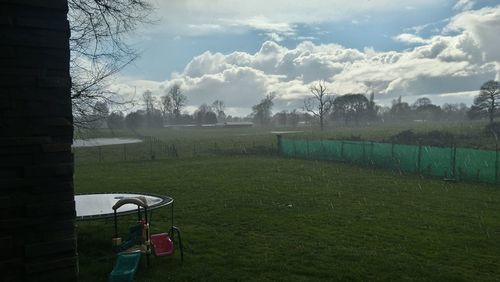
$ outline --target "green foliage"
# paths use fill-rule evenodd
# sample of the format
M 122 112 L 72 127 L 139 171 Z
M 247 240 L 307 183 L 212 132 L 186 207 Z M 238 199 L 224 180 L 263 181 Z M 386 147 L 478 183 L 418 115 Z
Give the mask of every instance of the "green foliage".
M 122 112 L 120 111 L 115 111 L 110 114 L 107 119 L 107 124 L 109 129 L 114 130 L 119 129 L 123 129 L 125 125 L 125 118 Z
M 144 127 L 146 123 L 146 120 L 144 114 L 140 111 L 134 111 L 136 112 L 129 113 L 125 118 L 125 123 L 127 128 L 133 130 L 135 130 Z
M 273 100 L 275 97 L 273 93 L 272 93 L 268 95 L 257 104 L 252 107 L 252 116 L 255 124 L 259 125 L 260 126 L 266 126 L 270 125 L 271 119 L 271 111 L 274 104 Z
M 335 98 L 333 102 L 333 114 L 336 118 L 343 119 L 346 125 L 353 120 L 357 125 L 361 119 L 368 115 L 368 111 L 370 107 L 370 102 L 365 95 L 361 94 L 347 94 Z
M 473 104 L 469 112 L 469 117 L 474 118 L 488 116 L 490 123 L 492 123 L 494 119 L 498 112 L 498 109 L 500 105 L 500 83 L 492 80 L 486 82 L 480 87 L 480 92 L 475 98 Z

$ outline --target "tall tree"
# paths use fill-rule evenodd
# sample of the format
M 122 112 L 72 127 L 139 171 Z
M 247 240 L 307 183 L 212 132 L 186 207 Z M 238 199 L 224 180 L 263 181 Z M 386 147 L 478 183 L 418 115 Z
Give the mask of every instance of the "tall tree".
M 334 101 L 333 104 L 333 111 L 334 115 L 340 118 L 343 118 L 346 125 L 353 119 L 357 125 L 360 119 L 367 114 L 370 105 L 370 101 L 362 94 L 348 94 L 337 97 Z
M 274 105 L 273 100 L 275 96 L 274 93 L 270 93 L 263 99 L 257 104 L 252 107 L 252 116 L 255 123 L 261 126 L 267 126 L 270 124 L 271 118 L 271 112 L 273 105 Z
M 373 120 L 377 119 L 377 116 L 380 110 L 380 106 L 378 106 L 375 102 L 375 93 L 373 92 L 371 92 L 369 97 L 368 108 L 366 114 L 366 118 L 373 121 Z
M 424 107 L 428 105 L 432 104 L 432 102 L 429 98 L 425 97 L 420 97 L 422 98 L 418 98 L 414 103 L 413 102 L 412 109 L 415 109 L 414 110 L 420 107 Z
M 407 120 L 412 118 L 412 112 L 410 107 L 408 103 L 402 101 L 402 97 L 400 95 L 397 100 L 393 100 L 391 109 L 389 110 L 389 114 L 395 119 L 400 120 L 402 119 Z
M 171 97 L 167 92 L 165 95 L 161 96 L 160 101 L 160 109 L 164 122 L 167 122 L 173 115 L 173 102 Z
M 421 120 L 428 121 L 435 121 L 441 118 L 443 112 L 440 106 L 434 105 L 430 99 L 426 97 L 422 97 L 417 99 L 412 106 L 415 112 L 416 117 Z
M 146 112 L 147 115 L 152 114 L 152 113 L 155 109 L 155 98 L 150 90 L 148 90 L 143 93 L 143 100 Z
M 71 94 L 75 127 L 85 128 L 88 121 L 88 116 L 92 114 L 96 102 L 118 105 L 128 101 L 120 101 L 113 92 L 107 88 L 107 82 L 109 78 L 118 72 L 138 57 L 138 52 L 126 41 L 126 36 L 140 25 L 153 22 L 150 17 L 153 7 L 147 0 L 96 0 L 92 1 L 84 0 L 68 0 L 68 18 L 71 30 L 70 45 L 71 56 L 70 69 L 72 80 L 72 89 Z
M 469 109 L 465 103 L 444 103 L 442 107 L 443 114 L 443 118 L 449 121 L 463 120 L 467 117 L 467 113 Z
M 157 101 L 150 90 L 148 90 L 143 93 L 143 100 L 145 108 L 145 113 L 146 125 L 150 128 L 158 128 L 163 126 L 163 117 L 161 112 L 157 107 Z
M 206 104 L 203 104 L 195 111 L 194 116 L 195 121 L 198 125 L 207 124 L 213 124 L 217 123 L 217 117 L 215 113 L 213 111 L 211 107 Z
M 112 131 L 116 129 L 121 129 L 123 128 L 125 124 L 125 120 L 124 115 L 121 111 L 115 111 L 110 114 L 107 119 L 108 128 Z
M 330 110 L 332 106 L 333 100 L 333 96 L 327 92 L 326 82 L 322 81 L 318 81 L 317 84 L 313 85 L 309 89 L 313 97 L 304 98 L 304 110 L 311 113 L 319 119 L 320 123 L 320 129 L 323 130 L 324 128 L 324 120 L 326 116 Z
M 175 121 L 178 122 L 180 121 L 181 112 L 182 108 L 186 105 L 187 99 L 187 98 L 181 91 L 180 85 L 176 84 L 174 84 L 170 89 L 167 95 L 169 95 L 171 100 L 172 106 L 172 112 L 174 116 Z
M 273 123 L 279 126 L 286 127 L 288 122 L 287 120 L 288 118 L 288 111 L 284 110 L 283 111 L 276 113 L 273 117 Z
M 480 89 L 480 93 L 475 97 L 473 104 L 468 114 L 472 117 L 478 116 L 478 117 L 482 116 L 487 115 L 490 123 L 493 123 L 495 117 L 498 109 L 500 105 L 500 83 L 497 81 L 491 80 L 486 82 L 482 85 Z
M 300 113 L 295 109 L 294 108 L 289 114 L 287 118 L 287 122 L 290 126 L 294 127 L 298 127 L 297 126 L 299 122 Z
M 212 104 L 212 108 L 215 113 L 216 113 L 218 121 L 221 122 L 225 120 L 226 119 L 225 108 L 225 104 L 223 101 L 219 100 L 215 100 Z
M 143 111 L 137 111 L 127 114 L 127 116 L 125 118 L 125 123 L 128 129 L 134 130 L 143 127 L 145 123 L 145 119 Z

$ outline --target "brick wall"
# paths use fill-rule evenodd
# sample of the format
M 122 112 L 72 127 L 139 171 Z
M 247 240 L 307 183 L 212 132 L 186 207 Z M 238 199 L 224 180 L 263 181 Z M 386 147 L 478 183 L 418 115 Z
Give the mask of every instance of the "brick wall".
M 67 0 L 0 0 L 0 277 L 0 281 L 76 281 L 77 273 L 76 240 L 74 227 L 73 162 L 71 147 L 73 133 L 70 94 L 69 57 L 69 27 L 67 19 Z

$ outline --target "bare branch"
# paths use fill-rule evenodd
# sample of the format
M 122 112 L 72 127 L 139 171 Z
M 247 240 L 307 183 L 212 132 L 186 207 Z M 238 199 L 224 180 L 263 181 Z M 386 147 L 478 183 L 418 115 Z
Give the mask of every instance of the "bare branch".
M 319 81 L 310 87 L 310 92 L 313 96 L 304 99 L 304 110 L 311 113 L 315 116 L 320 119 L 320 127 L 322 131 L 324 127 L 324 119 L 330 110 L 332 106 L 333 102 L 333 96 L 327 92 L 326 81 Z
M 120 71 L 126 66 L 135 60 L 139 55 L 138 51 L 128 44 L 126 36 L 137 29 L 138 25 L 154 23 L 149 17 L 154 7 L 145 0 L 68 0 L 69 11 L 68 16 L 71 30 L 70 47 L 71 53 L 70 68 L 72 80 L 72 98 L 75 126 L 79 127 L 85 124 L 92 112 L 92 107 L 98 102 L 106 103 L 115 106 L 123 105 L 128 101 L 120 101 L 117 94 L 108 90 L 108 79 Z

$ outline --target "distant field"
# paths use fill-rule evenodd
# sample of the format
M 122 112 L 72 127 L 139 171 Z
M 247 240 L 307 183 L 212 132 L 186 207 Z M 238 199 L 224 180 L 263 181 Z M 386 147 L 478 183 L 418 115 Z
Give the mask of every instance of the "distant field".
M 92 132 L 88 137 L 138 137 L 144 139 L 143 143 L 82 148 L 74 148 L 76 162 L 122 161 L 123 160 L 143 160 L 150 159 L 153 154 L 155 159 L 178 158 L 189 158 L 203 156 L 210 156 L 224 154 L 247 154 L 251 153 L 268 154 L 272 154 L 276 152 L 277 141 L 276 134 L 271 133 L 272 129 L 248 128 L 181 128 L 177 129 L 173 128 L 164 129 L 148 130 L 143 130 L 135 132 L 127 131 L 121 131 L 117 132 L 113 135 L 107 130 Z M 152 143 L 150 137 L 154 137 Z
M 294 134 L 285 134 L 289 137 L 311 139 L 359 139 L 386 142 L 389 137 L 402 131 L 411 129 L 415 132 L 428 132 L 434 130 L 449 132 L 455 135 L 455 145 L 459 147 L 490 149 L 495 149 L 495 138 L 490 134 L 484 134 L 483 130 L 485 122 L 471 122 L 451 123 L 415 123 L 393 124 L 375 124 L 374 126 L 329 128 L 323 132 L 309 128 L 207 128 L 187 128 L 142 129 L 134 132 L 127 130 L 115 131 L 103 130 L 88 132 L 84 135 L 89 138 L 102 137 L 126 137 L 143 138 L 145 143 L 83 148 L 74 148 L 76 162 L 120 161 L 125 160 L 142 160 L 151 159 L 152 154 L 155 159 L 178 158 L 186 158 L 227 154 L 225 155 L 248 154 L 273 154 L 276 150 L 277 141 L 275 131 L 302 131 Z M 154 142 L 149 142 L 148 137 L 154 137 Z
M 171 258 L 154 258 L 150 269 L 141 266 L 136 281 L 216 281 L 239 280 L 262 281 L 386 280 L 405 281 L 500 281 L 500 190 L 492 186 L 466 183 L 449 183 L 433 179 L 423 179 L 417 176 L 404 176 L 390 172 L 333 163 L 254 156 L 215 156 L 174 160 L 89 163 L 77 163 L 75 177 L 75 192 L 132 191 L 145 191 L 166 194 L 175 197 L 175 222 L 182 230 L 186 246 L 185 261 L 181 266 L 178 256 Z M 81 281 L 106 281 L 115 260 L 111 251 L 112 221 L 78 223 Z M 153 215 L 153 231 L 158 232 L 167 230 L 167 209 Z

